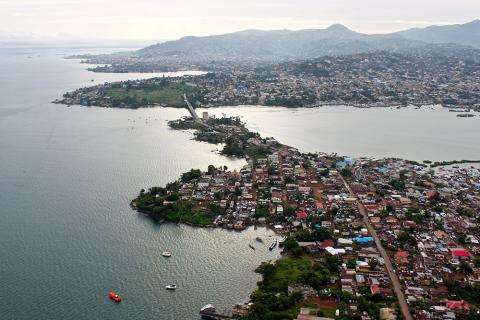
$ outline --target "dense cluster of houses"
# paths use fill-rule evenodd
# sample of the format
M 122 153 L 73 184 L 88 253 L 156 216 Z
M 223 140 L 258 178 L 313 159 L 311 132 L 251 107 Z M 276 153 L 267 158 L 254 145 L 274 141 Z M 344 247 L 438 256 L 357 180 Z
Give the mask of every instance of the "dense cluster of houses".
M 479 243 L 478 214 L 480 207 L 480 170 L 469 165 L 441 168 L 434 171 L 427 167 L 399 159 L 358 159 L 349 166 L 354 176 L 352 185 L 368 212 L 369 219 L 387 248 L 402 284 L 407 301 L 419 319 L 454 319 L 460 313 L 468 313 L 475 308 L 471 303 L 464 301 L 448 288 L 453 284 L 462 287 L 475 286 L 480 283 L 480 271 L 478 263 Z
M 247 164 L 240 170 L 229 171 L 225 168 L 210 168 L 197 179 L 182 183 L 179 192 L 182 199 L 193 202 L 195 208 L 208 210 L 212 205 L 221 209 L 212 224 L 239 231 L 252 224 L 266 224 L 282 234 L 295 236 L 302 232 L 310 234 L 323 233 L 322 239 L 298 239 L 298 245 L 316 261 L 323 264 L 326 255 L 337 258 L 339 273 L 331 278 L 331 286 L 321 292 L 301 283 L 290 284 L 288 293 L 299 292 L 306 298 L 339 299 L 329 293 L 329 288 L 337 288 L 343 294 L 350 312 L 360 315 L 362 319 L 395 319 L 400 314 L 396 302 L 398 298 L 392 284 L 392 272 L 387 271 L 387 262 L 392 264 L 409 308 L 416 319 L 455 319 L 477 312 L 478 301 L 467 300 L 462 291 L 480 285 L 480 252 L 478 220 L 480 209 L 480 169 L 466 165 L 439 167 L 434 170 L 425 164 L 398 159 L 353 159 L 320 153 L 306 155 L 291 147 L 279 144 L 273 139 L 262 139 L 257 136 L 249 139 L 248 144 L 268 148 L 269 152 L 265 157 L 246 157 Z M 377 314 L 370 314 L 358 305 L 359 297 L 380 297 L 384 304 Z M 222 125 L 218 130 L 232 138 L 246 130 L 243 126 Z M 308 312 L 297 319 L 310 320 L 321 318 Z

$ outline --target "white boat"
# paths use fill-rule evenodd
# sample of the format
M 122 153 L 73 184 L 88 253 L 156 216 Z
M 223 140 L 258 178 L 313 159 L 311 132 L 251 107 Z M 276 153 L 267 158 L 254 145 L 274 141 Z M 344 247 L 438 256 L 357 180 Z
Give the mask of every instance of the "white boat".
M 269 248 L 270 252 L 271 251 L 275 248 L 277 244 L 277 240 L 275 238 L 274 240 L 271 244 Z
M 166 288 L 168 290 L 174 290 L 178 287 L 177 286 L 173 284 L 171 285 L 167 285 Z
M 199 312 L 203 320 L 204 319 L 218 319 L 216 316 L 216 311 L 215 307 L 211 304 L 208 304 L 206 305 L 200 309 L 200 312 Z
M 208 304 L 206 305 L 203 307 L 202 307 L 200 311 L 203 312 L 215 312 L 215 308 L 212 304 Z
M 172 255 L 173 254 L 169 251 L 164 251 L 162 254 L 162 256 L 167 257 L 171 257 Z

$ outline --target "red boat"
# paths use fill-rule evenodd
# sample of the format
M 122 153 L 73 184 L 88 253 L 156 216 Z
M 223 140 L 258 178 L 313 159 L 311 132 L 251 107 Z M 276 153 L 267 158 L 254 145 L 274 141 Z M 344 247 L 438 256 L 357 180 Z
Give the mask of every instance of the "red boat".
M 122 300 L 120 296 L 113 292 L 109 292 L 108 294 L 111 299 L 118 303 L 122 301 L 120 300 Z

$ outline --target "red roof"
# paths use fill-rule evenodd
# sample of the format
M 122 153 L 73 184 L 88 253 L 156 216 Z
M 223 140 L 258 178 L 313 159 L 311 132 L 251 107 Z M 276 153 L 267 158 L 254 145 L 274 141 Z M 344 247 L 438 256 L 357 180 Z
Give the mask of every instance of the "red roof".
M 371 284 L 370 287 L 371 293 L 374 294 L 380 294 L 380 290 L 378 286 L 374 284 Z
M 321 209 L 323 209 L 324 208 L 324 204 L 323 203 L 319 201 L 315 201 L 316 208 Z
M 299 218 L 307 218 L 308 214 L 304 211 L 300 211 L 296 213 L 296 216 Z
M 400 251 L 396 253 L 395 256 L 397 258 L 407 258 L 409 255 L 410 254 L 406 251 Z
M 469 257 L 469 255 L 468 251 L 464 250 L 452 250 L 452 252 L 453 256 L 458 257 Z
M 471 305 L 467 303 L 463 300 L 456 301 L 454 300 L 450 300 L 452 301 L 447 301 L 447 308 L 452 309 L 458 309 L 462 310 L 462 309 L 466 310 L 470 310 L 471 306 Z
M 321 248 L 332 247 L 335 245 L 334 241 L 330 239 L 326 239 L 328 240 L 324 240 L 320 245 Z

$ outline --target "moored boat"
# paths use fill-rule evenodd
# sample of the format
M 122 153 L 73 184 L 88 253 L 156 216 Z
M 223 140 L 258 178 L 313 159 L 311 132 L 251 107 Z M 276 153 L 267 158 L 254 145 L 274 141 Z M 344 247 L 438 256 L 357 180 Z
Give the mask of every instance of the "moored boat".
M 216 316 L 216 310 L 214 306 L 212 304 L 208 304 L 206 305 L 200 309 L 200 312 L 199 312 L 202 317 L 202 319 L 218 319 L 214 317 Z
M 271 251 L 275 248 L 277 244 L 277 240 L 275 239 L 271 244 L 269 248 L 270 252 Z

